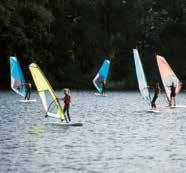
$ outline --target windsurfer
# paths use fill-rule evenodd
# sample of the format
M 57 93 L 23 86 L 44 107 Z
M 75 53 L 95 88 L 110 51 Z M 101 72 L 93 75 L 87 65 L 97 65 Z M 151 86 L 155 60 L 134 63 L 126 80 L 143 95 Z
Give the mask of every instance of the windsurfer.
M 67 111 L 67 115 L 68 121 L 72 121 L 71 120 L 69 112 L 70 105 L 71 101 L 71 97 L 70 90 L 67 88 L 66 88 L 62 91 L 64 91 L 64 95 L 65 95 L 63 99 L 64 103 L 64 109 L 63 107 L 64 115 Z
M 170 99 L 169 106 L 172 106 L 172 102 L 175 107 L 176 105 L 176 98 L 175 100 L 176 94 L 176 85 L 175 87 L 174 83 L 173 81 L 171 86 L 169 86 L 171 91 L 170 95 Z
M 152 109 L 156 109 L 156 104 L 155 103 L 157 99 L 160 92 L 160 88 L 159 83 L 156 83 L 156 86 L 154 88 L 154 94 L 153 98 L 151 102 Z
M 32 86 L 29 80 L 25 85 L 27 89 L 25 97 L 25 100 L 29 100 L 30 99 L 31 89 Z

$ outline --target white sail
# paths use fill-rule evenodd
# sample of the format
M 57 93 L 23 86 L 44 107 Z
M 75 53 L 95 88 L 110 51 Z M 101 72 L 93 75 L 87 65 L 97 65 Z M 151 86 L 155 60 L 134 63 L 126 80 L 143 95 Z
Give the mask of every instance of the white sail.
M 137 49 L 133 49 L 134 60 L 135 64 L 136 73 L 138 81 L 139 89 L 141 93 L 141 94 L 145 101 L 149 104 L 151 104 L 151 99 L 147 83 L 145 75 L 142 64 L 140 58 L 139 54 Z

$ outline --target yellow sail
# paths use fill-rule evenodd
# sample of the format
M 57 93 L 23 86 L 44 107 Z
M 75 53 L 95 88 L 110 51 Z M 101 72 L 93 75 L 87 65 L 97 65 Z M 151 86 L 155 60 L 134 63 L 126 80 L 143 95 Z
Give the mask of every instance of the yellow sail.
M 57 98 L 54 91 L 51 86 L 44 74 L 41 70 L 37 64 L 33 63 L 29 65 L 29 69 L 31 73 L 37 89 L 39 94 L 46 113 L 49 116 L 56 118 L 64 119 L 65 118 L 64 115 L 63 110 L 58 99 Z

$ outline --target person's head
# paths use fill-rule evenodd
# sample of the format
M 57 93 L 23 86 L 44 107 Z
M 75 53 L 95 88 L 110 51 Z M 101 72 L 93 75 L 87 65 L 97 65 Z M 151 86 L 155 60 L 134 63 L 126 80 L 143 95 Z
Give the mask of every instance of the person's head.
M 172 86 L 174 86 L 174 82 L 172 82 Z
M 70 93 L 70 90 L 68 88 L 64 88 L 63 90 L 65 95 Z

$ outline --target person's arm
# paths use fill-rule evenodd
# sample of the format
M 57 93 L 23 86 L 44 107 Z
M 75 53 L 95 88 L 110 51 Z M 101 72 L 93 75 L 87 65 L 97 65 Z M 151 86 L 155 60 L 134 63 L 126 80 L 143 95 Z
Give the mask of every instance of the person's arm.
M 152 86 L 146 86 L 150 89 L 154 89 L 154 87 Z
M 20 83 L 22 84 L 18 85 L 18 87 L 26 86 L 26 83 Z
M 142 89 L 153 89 L 153 87 L 149 86 L 145 87 Z
M 58 100 L 64 100 L 66 98 L 63 98 L 57 97 Z

